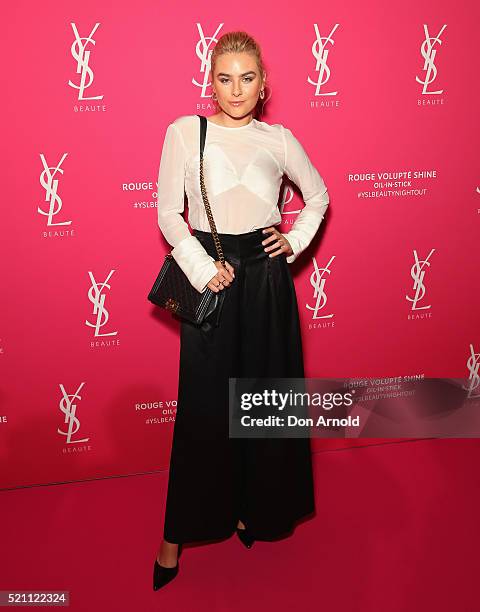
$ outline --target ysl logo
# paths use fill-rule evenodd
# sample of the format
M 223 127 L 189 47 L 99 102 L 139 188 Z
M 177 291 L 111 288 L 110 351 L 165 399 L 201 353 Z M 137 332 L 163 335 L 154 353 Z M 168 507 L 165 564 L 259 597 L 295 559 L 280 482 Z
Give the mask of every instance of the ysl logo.
M 91 97 L 84 97 L 84 91 L 92 84 L 94 79 L 93 72 L 89 65 L 90 55 L 90 50 L 86 50 L 88 43 L 96 44 L 92 37 L 100 24 L 96 24 L 88 37 L 81 39 L 75 24 L 71 22 L 71 25 L 75 35 L 75 39 L 71 47 L 71 51 L 72 55 L 77 62 L 76 73 L 80 75 L 80 83 L 78 86 L 69 79 L 68 83 L 71 87 L 79 90 L 78 95 L 78 100 L 94 100 L 103 99 L 103 95 Z
M 419 260 L 416 249 L 414 252 L 415 262 L 411 269 L 411 276 L 414 282 L 413 287 L 415 293 L 413 299 L 406 294 L 406 299 L 412 302 L 412 310 L 422 310 L 431 308 L 432 305 L 417 307 L 417 302 L 424 298 L 425 292 L 426 292 L 424 282 L 425 271 L 424 266 L 430 266 L 429 260 L 435 249 L 432 249 L 427 258 L 422 261 Z
M 38 207 L 37 208 L 38 213 L 42 214 L 48 217 L 47 222 L 47 226 L 58 225 L 69 225 L 73 221 L 68 221 L 53 223 L 53 216 L 58 214 L 62 207 L 62 201 L 58 193 L 58 184 L 59 180 L 54 178 L 57 172 L 63 174 L 63 170 L 60 167 L 67 155 L 65 153 L 56 167 L 49 167 L 43 154 L 40 155 L 44 169 L 40 176 L 40 183 L 45 190 L 45 201 L 49 203 L 49 208 L 47 212 Z
M 96 319 L 93 324 L 86 319 L 85 324 L 95 329 L 94 337 L 101 336 L 112 336 L 117 334 L 117 331 L 108 333 L 100 333 L 100 328 L 106 324 L 109 318 L 109 314 L 104 305 L 105 303 L 105 294 L 100 292 L 105 288 L 112 289 L 108 283 L 111 276 L 115 270 L 111 270 L 106 280 L 100 284 L 97 283 L 93 275 L 90 271 L 88 272 L 92 284 L 88 292 L 88 297 L 93 305 L 93 314 L 96 315 Z
M 192 77 L 192 83 L 201 89 L 201 93 L 200 97 L 204 98 L 207 97 L 211 97 L 211 94 L 206 95 L 206 88 L 210 85 L 209 80 L 211 64 L 210 61 L 212 50 L 209 49 L 213 42 L 218 42 L 217 35 L 224 24 L 220 24 L 212 37 L 206 38 L 200 23 L 196 23 L 199 34 L 199 39 L 195 47 L 196 55 L 201 60 L 200 72 L 204 73 L 203 82 L 199 83 Z
M 309 77 L 307 79 L 308 82 L 316 87 L 314 96 L 325 95 L 332 96 L 337 95 L 338 91 L 324 93 L 320 93 L 320 88 L 329 80 L 331 72 L 327 64 L 327 60 L 329 51 L 326 47 L 327 43 L 335 44 L 332 38 L 334 33 L 339 26 L 339 24 L 335 24 L 329 35 L 325 38 L 321 36 L 317 24 L 314 24 L 316 39 L 312 46 L 312 53 L 316 59 L 316 64 L 315 69 L 318 74 L 317 80 L 314 80 Z
M 443 44 L 440 37 L 446 27 L 446 23 L 442 28 L 436 37 L 429 37 L 428 26 L 424 24 L 425 39 L 422 43 L 421 48 L 421 53 L 424 60 L 423 71 L 425 74 L 425 78 L 423 81 L 417 76 L 415 77 L 417 82 L 424 85 L 423 86 L 422 94 L 442 94 L 444 89 L 436 91 L 427 91 L 427 86 L 435 80 L 437 75 L 437 69 L 435 65 L 436 49 L 434 49 L 435 43 Z
M 470 344 L 470 355 L 467 361 L 467 367 L 469 371 L 469 383 L 468 387 L 462 387 L 468 391 L 468 397 L 480 397 L 480 393 L 474 394 L 474 390 L 479 388 L 480 384 L 479 368 L 480 364 L 480 353 L 475 353 L 474 348 L 472 344 Z
M 318 315 L 318 312 L 323 309 L 327 301 L 327 297 L 324 290 L 326 279 L 327 279 L 326 274 L 331 274 L 330 266 L 336 256 L 332 256 L 325 268 L 319 268 L 315 258 L 312 258 L 314 267 L 314 269 L 310 277 L 310 282 L 314 290 L 313 295 L 316 304 L 312 307 L 307 302 L 306 307 L 313 311 L 312 319 L 319 319 L 332 318 L 334 313 L 323 315 Z
M 296 210 L 284 211 L 285 206 L 291 202 L 293 198 L 293 189 L 288 185 L 284 187 L 283 194 L 279 205 L 280 215 L 290 215 L 300 213 L 300 209 Z
M 76 440 L 72 440 L 72 435 L 76 434 L 80 428 L 80 424 L 79 420 L 76 416 L 76 411 L 77 405 L 72 402 L 76 398 L 81 399 L 79 392 L 85 383 L 82 382 L 74 394 L 68 394 L 61 383 L 60 386 L 63 396 L 59 405 L 60 409 L 65 415 L 64 423 L 69 425 L 67 431 L 62 431 L 61 429 L 57 429 L 58 433 L 66 436 L 66 443 L 77 443 L 89 441 L 89 438 L 80 439 Z

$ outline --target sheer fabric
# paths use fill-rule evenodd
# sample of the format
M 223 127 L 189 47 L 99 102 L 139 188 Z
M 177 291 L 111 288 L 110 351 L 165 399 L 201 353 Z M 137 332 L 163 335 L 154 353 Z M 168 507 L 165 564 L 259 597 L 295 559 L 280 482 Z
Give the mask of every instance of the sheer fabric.
M 279 191 L 284 173 L 301 189 L 305 206 L 298 215 L 289 232 L 284 234 L 292 247 L 293 253 L 285 259 L 291 264 L 310 243 L 319 227 L 329 203 L 329 195 L 323 179 L 292 132 L 281 124 L 270 124 L 254 119 L 248 125 L 237 127 L 224 127 L 208 121 L 204 155 L 204 176 L 206 190 L 218 233 L 241 234 L 263 227 L 281 224 L 281 215 L 278 206 Z M 182 115 L 168 125 L 163 144 L 158 177 L 158 224 L 165 238 L 173 248 L 172 255 L 195 288 L 202 292 L 216 273 L 215 258 L 209 255 L 200 242 L 191 232 L 183 216 L 185 192 L 188 199 L 188 222 L 193 229 L 211 231 L 201 194 L 199 178 L 199 154 L 200 120 L 197 115 Z

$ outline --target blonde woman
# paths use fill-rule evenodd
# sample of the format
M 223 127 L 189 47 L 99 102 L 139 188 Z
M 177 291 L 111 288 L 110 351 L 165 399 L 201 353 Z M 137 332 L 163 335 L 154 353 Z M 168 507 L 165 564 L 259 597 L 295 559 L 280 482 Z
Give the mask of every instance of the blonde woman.
M 291 533 L 297 520 L 313 516 L 315 509 L 309 438 L 233 438 L 229 437 L 228 406 L 229 377 L 304 377 L 301 333 L 295 288 L 289 266 L 310 243 L 319 228 L 329 202 L 326 185 L 294 134 L 281 124 L 269 124 L 256 118 L 257 108 L 265 99 L 266 74 L 258 43 L 245 32 L 230 32 L 220 37 L 211 56 L 212 96 L 219 110 L 208 117 L 204 157 L 205 186 L 227 265 L 223 267 L 217 256 L 199 185 L 199 116 L 183 114 L 168 125 L 163 146 L 158 179 L 158 224 L 177 262 L 197 291 L 225 292 L 220 317 L 205 322 L 201 327 L 182 321 L 180 332 L 180 356 L 177 412 L 173 435 L 163 537 L 154 565 L 154 590 L 164 586 L 178 574 L 181 544 L 225 539 L 236 532 L 241 542 L 250 548 L 255 540 L 271 541 Z M 300 188 L 305 204 L 289 232 L 283 235 L 275 226 L 282 222 L 278 204 L 279 190 L 284 173 Z M 182 216 L 185 190 L 188 197 L 188 219 L 193 235 Z

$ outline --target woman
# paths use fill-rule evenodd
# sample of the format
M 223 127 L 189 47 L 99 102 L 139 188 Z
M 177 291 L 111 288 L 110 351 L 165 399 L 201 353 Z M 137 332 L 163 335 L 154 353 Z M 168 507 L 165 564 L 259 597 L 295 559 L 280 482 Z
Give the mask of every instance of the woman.
M 230 32 L 220 38 L 211 56 L 212 96 L 220 110 L 208 118 L 204 157 L 205 187 L 227 266 L 223 267 L 218 259 L 199 184 L 199 116 L 182 115 L 167 127 L 161 158 L 158 185 L 158 223 L 163 234 L 172 247 L 173 257 L 198 291 L 225 292 L 220 318 L 198 326 L 182 321 L 177 412 L 173 435 L 163 538 L 154 566 L 154 590 L 176 577 L 181 543 L 227 538 L 235 531 L 248 548 L 256 539 L 268 541 L 289 534 L 297 521 L 315 512 L 309 438 L 243 439 L 229 437 L 228 408 L 229 377 L 304 377 L 302 346 L 295 289 L 288 265 L 308 246 L 317 231 L 329 202 L 326 184 L 291 131 L 280 124 L 270 125 L 253 117 L 259 100 L 264 100 L 266 76 L 258 44 L 244 32 Z M 305 206 L 286 236 L 274 227 L 282 221 L 277 200 L 283 173 L 301 188 Z M 187 194 L 191 234 L 181 214 L 184 209 L 184 190 Z

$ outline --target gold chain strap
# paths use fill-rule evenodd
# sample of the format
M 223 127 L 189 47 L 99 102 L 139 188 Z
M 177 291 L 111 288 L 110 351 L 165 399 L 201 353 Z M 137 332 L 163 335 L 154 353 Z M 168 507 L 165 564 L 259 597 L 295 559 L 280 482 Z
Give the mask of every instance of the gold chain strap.
M 218 235 L 213 217 L 207 195 L 204 181 L 203 164 L 203 153 L 200 153 L 200 183 L 201 191 L 208 219 L 219 259 L 225 269 L 226 269 L 225 260 L 223 252 Z

